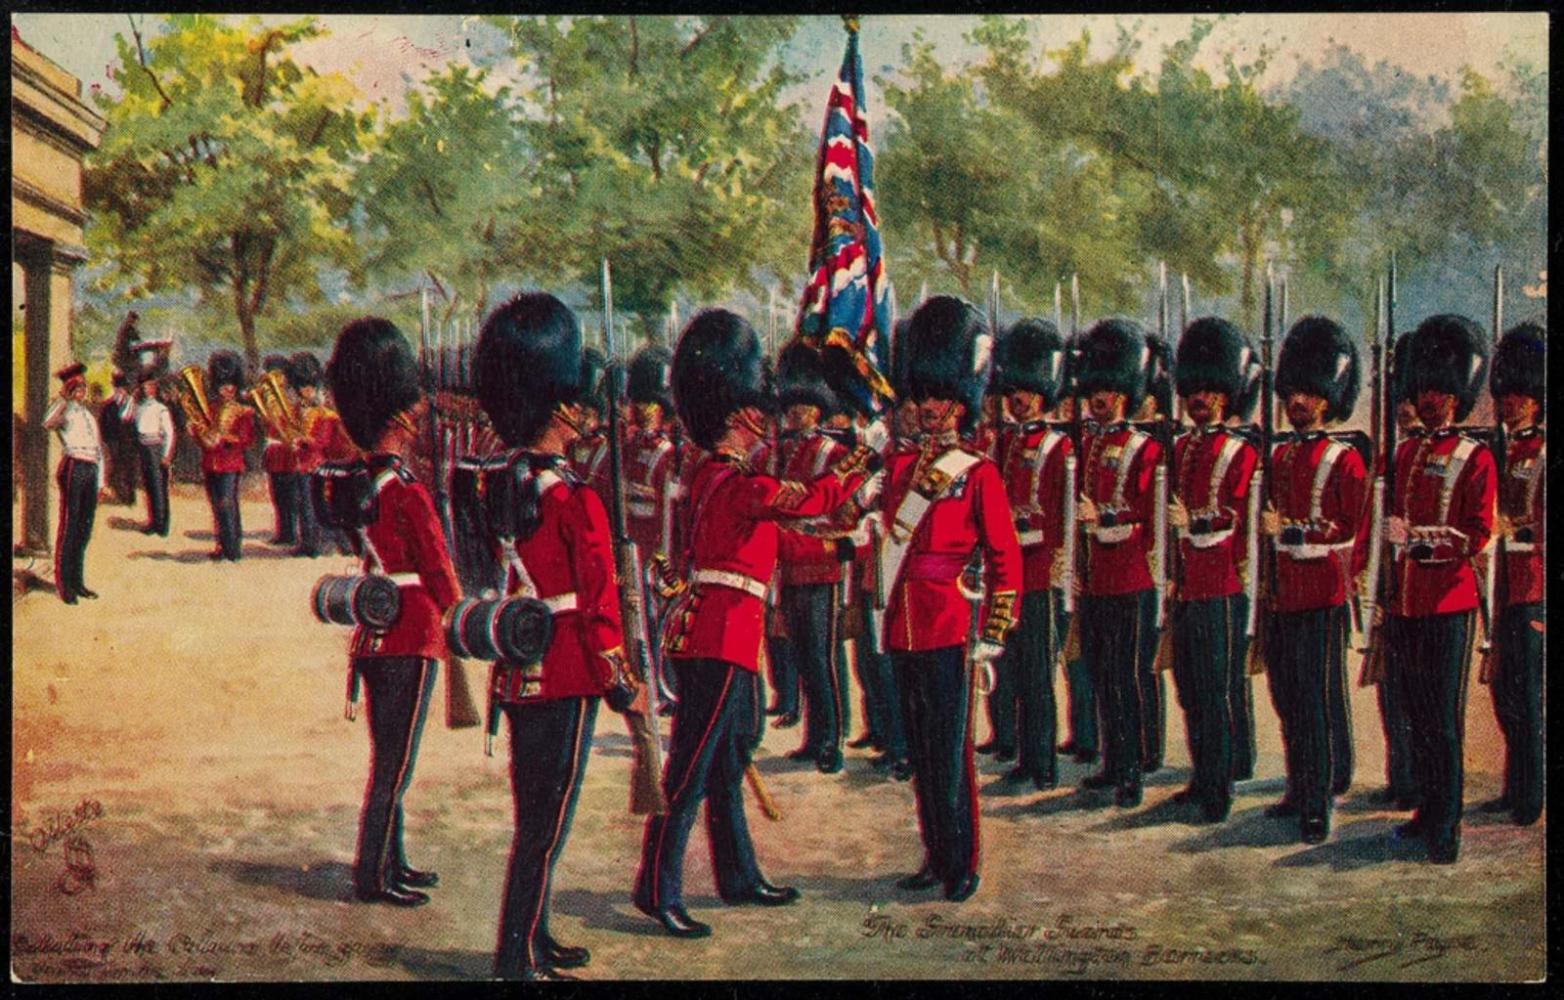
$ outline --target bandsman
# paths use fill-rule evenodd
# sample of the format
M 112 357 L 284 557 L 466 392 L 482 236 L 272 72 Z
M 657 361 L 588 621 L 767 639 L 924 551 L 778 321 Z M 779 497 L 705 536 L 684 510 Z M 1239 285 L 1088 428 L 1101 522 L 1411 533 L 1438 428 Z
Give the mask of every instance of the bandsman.
M 1517 825 L 1530 825 L 1538 820 L 1544 800 L 1544 763 L 1542 689 L 1546 619 L 1544 573 L 1546 452 L 1544 427 L 1546 358 L 1545 335 L 1541 325 L 1527 322 L 1510 330 L 1497 346 L 1489 385 L 1506 438 L 1498 492 L 1498 514 L 1495 525 L 1497 563 L 1496 572 L 1490 682 L 1496 714 L 1506 747 L 1503 792 L 1499 798 L 1483 806 L 1484 811 L 1506 811 Z
M 201 464 L 209 503 L 212 509 L 217 545 L 209 555 L 212 560 L 239 561 L 242 549 L 242 525 L 239 486 L 245 466 L 245 452 L 254 440 L 254 411 L 237 401 L 243 378 L 243 364 L 238 354 L 228 349 L 213 354 L 208 363 L 208 383 L 218 396 L 212 411 L 213 426 L 196 426 L 190 428 L 202 450 Z
M 1272 701 L 1281 719 L 1287 769 L 1287 793 L 1266 811 L 1272 817 L 1298 817 L 1302 841 L 1319 844 L 1328 836 L 1336 746 L 1340 745 L 1331 705 L 1333 685 L 1344 688 L 1351 554 L 1363 517 L 1366 472 L 1357 450 L 1331 438 L 1326 427 L 1350 417 L 1360 386 L 1358 347 L 1334 320 L 1306 315 L 1284 337 L 1276 367 L 1275 392 L 1295 433 L 1292 439 L 1275 446 L 1261 526 L 1275 550 L 1274 584 L 1269 600 L 1265 653 Z
M 756 333 L 744 319 L 723 309 L 697 313 L 680 336 L 671 368 L 674 399 L 690 438 L 709 454 L 695 474 L 690 495 L 691 549 L 688 589 L 672 608 L 665 649 L 677 675 L 681 707 L 674 717 L 662 784 L 670 807 L 666 815 L 647 818 L 633 899 L 636 906 L 676 937 L 707 937 L 711 927 L 689 916 L 683 904 L 683 864 L 688 835 L 701 801 L 706 800 L 707 828 L 718 895 L 729 905 L 786 905 L 800 898 L 797 890 L 768 883 L 757 863 L 744 812 L 742 785 L 757 725 L 754 685 L 764 637 L 764 599 L 776 565 L 780 520 L 817 516 L 840 506 L 861 484 L 873 452 L 862 447 L 809 483 L 777 480 L 750 467 L 750 454 L 768 434 L 775 407 L 770 371 Z
M 1147 762 L 1144 717 L 1154 704 L 1141 681 L 1150 668 L 1141 662 L 1156 649 L 1144 634 L 1155 618 L 1157 595 L 1151 572 L 1155 514 L 1154 479 L 1162 448 L 1150 435 L 1127 422 L 1126 415 L 1143 407 L 1152 355 L 1143 330 L 1131 320 L 1114 318 L 1098 322 L 1080 338 L 1076 392 L 1085 400 L 1091 420 L 1083 444 L 1085 456 L 1078 470 L 1081 493 L 1077 514 L 1087 547 L 1086 572 L 1077 609 L 1082 657 L 1090 671 L 1101 718 L 1103 769 L 1082 781 L 1086 789 L 1114 788 L 1117 805 L 1131 808 L 1141 802 L 1143 768 Z
M 1066 582 L 1065 551 L 1065 510 L 1076 486 L 1065 475 L 1073 449 L 1068 433 L 1051 427 L 1043 416 L 1058 403 L 1064 384 L 1065 344 L 1053 322 L 1042 319 L 1024 319 L 1006 330 L 995 350 L 995 379 L 1012 421 L 1001 433 L 998 446 L 1000 467 L 1015 520 L 1022 557 L 1021 619 L 1027 626 L 1008 635 L 1005 655 L 995 661 L 996 681 L 990 704 L 1009 695 L 999 714 L 1014 721 L 1016 767 L 1006 776 L 1010 782 L 1029 781 L 1040 791 L 1057 787 L 1056 718 L 1053 671 L 1064 633 L 1061 627 L 1064 602 L 1059 588 Z
M 1425 320 L 1413 333 L 1407 350 L 1406 390 L 1426 433 L 1399 445 L 1386 535 L 1394 549 L 1397 586 L 1386 620 L 1387 670 L 1410 720 L 1413 775 L 1421 797 L 1411 819 L 1395 829 L 1399 839 L 1422 838 L 1433 864 L 1453 863 L 1459 856 L 1466 688 L 1475 613 L 1481 606 L 1473 559 L 1487 547 L 1493 531 L 1497 475 L 1491 450 L 1454 426 L 1472 411 L 1488 362 L 1484 333 L 1475 322 L 1458 315 L 1438 315 Z
M 1172 667 L 1179 700 L 1184 713 L 1192 770 L 1189 786 L 1174 795 L 1175 800 L 1197 803 L 1208 822 L 1226 819 L 1231 806 L 1236 738 L 1233 683 L 1234 647 L 1241 644 L 1245 621 L 1239 601 L 1243 588 L 1239 572 L 1245 557 L 1246 517 L 1249 492 L 1258 456 L 1254 448 L 1224 425 L 1230 406 L 1244 394 L 1253 352 L 1242 332 L 1225 320 L 1208 316 L 1189 325 L 1178 345 L 1175 369 L 1176 387 L 1193 428 L 1175 442 L 1169 520 L 1177 541 L 1177 573 L 1173 574 Z
M 94 600 L 98 595 L 84 583 L 84 560 L 94 521 L 103 474 L 103 454 L 99 427 L 95 416 L 87 406 L 86 365 L 76 361 L 54 373 L 61 382 L 60 397 L 45 415 L 42 426 L 57 433 L 63 449 L 56 475 L 61 497 L 59 519 L 54 548 L 54 572 L 57 592 L 64 603 L 77 604 L 79 596 Z
M 133 432 L 136 437 L 143 489 L 147 497 L 148 521 L 140 530 L 144 534 L 167 537 L 170 527 L 169 482 L 176 438 L 173 420 L 169 407 L 158 398 L 157 387 L 167 368 L 166 352 L 160 352 L 155 359 L 142 368 L 135 377 L 138 399 L 133 415 Z
M 287 385 L 298 399 L 299 435 L 292 445 L 292 473 L 294 518 L 297 540 L 292 555 L 315 558 L 323 551 L 327 531 L 316 514 L 310 488 L 311 476 L 325 459 L 325 442 L 330 431 L 328 424 L 338 420 L 337 415 L 322 403 L 321 388 L 324 378 L 323 367 L 314 353 L 303 349 L 291 355 L 284 370 Z
M 284 429 L 271 423 L 263 415 L 261 421 L 266 436 L 261 465 L 268 477 L 269 495 L 274 513 L 274 533 L 267 543 L 276 546 L 297 546 L 300 541 L 299 518 L 305 492 L 298 485 L 307 482 L 300 474 L 295 451 L 284 439 Z M 262 364 L 263 373 L 277 371 L 285 376 L 290 362 L 286 356 L 272 353 L 264 358 Z
M 900 879 L 897 886 L 910 892 L 941 886 L 947 899 L 961 902 L 977 891 L 980 878 L 980 840 L 972 731 L 974 684 L 980 675 L 992 679 L 992 662 L 1004 653 L 1006 638 L 1016 623 L 1023 576 L 1020 549 L 999 466 L 961 441 L 981 416 L 982 395 L 990 377 L 992 344 L 982 313 L 969 303 L 946 295 L 923 301 L 902 334 L 907 395 L 918 407 L 921 442 L 894 455 L 886 468 L 882 504 L 886 542 L 881 552 L 881 576 L 890 583 L 883 638 L 891 657 L 907 730 L 924 858 L 917 871 Z M 980 577 L 984 585 L 975 589 L 964 577 Z

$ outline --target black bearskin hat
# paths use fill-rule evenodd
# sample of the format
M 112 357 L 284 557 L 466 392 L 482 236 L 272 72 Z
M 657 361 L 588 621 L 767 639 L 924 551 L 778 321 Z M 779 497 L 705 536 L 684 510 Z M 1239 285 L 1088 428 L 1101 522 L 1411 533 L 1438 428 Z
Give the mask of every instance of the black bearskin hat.
M 1389 358 L 1388 383 L 1391 389 L 1392 405 L 1397 405 L 1408 400 L 1405 385 L 1405 379 L 1408 368 L 1407 362 L 1411 336 L 1410 332 L 1403 332 L 1397 336 Z
M 941 295 L 926 299 L 910 317 L 904 335 L 906 395 L 914 400 L 945 399 L 965 403 L 966 411 L 961 422 L 961 433 L 970 433 L 981 418 L 982 399 L 987 389 L 991 366 L 992 341 L 983 313 L 971 304 L 954 297 Z
M 825 380 L 834 395 L 837 412 L 873 417 L 881 403 L 868 388 L 864 377 L 858 372 L 856 360 L 850 352 L 838 345 L 826 345 L 820 352 Z M 892 365 L 890 337 L 876 334 L 868 347 L 868 356 L 876 368 L 885 378 L 899 399 L 901 395 Z
M 707 451 L 713 451 L 725 428 L 729 415 L 745 407 L 755 407 L 770 413 L 774 408 L 771 370 L 756 332 L 745 319 L 724 309 L 706 309 L 695 315 L 682 331 L 673 355 L 671 378 L 673 399 L 678 415 L 694 444 Z
M 1184 397 L 1200 392 L 1218 392 L 1226 395 L 1230 409 L 1238 402 L 1248 384 L 1249 369 L 1254 353 L 1247 339 L 1235 325 L 1219 317 L 1203 317 L 1190 324 L 1179 341 L 1175 360 L 1175 381 L 1178 394 Z
M 583 369 L 580 325 L 571 310 L 551 294 L 535 292 L 520 294 L 493 310 L 484 322 L 477 341 L 475 367 L 476 395 L 496 432 L 510 448 L 524 447 L 535 439 L 559 404 L 574 402 L 581 396 Z
M 1490 376 L 1490 391 L 1495 399 L 1512 394 L 1529 396 L 1540 404 L 1544 403 L 1546 370 L 1545 335 L 1543 328 L 1536 322 L 1527 322 L 1516 326 L 1504 334 L 1495 350 Z
M 1452 314 L 1442 314 L 1425 319 L 1410 337 L 1405 384 L 1409 398 L 1414 400 L 1423 391 L 1432 390 L 1451 394 L 1458 399 L 1454 420 L 1459 422 L 1468 416 L 1486 379 L 1488 360 L 1487 338 L 1481 326 L 1466 317 Z
M 1172 344 L 1161 335 L 1147 332 L 1146 340 L 1150 353 L 1146 378 L 1147 393 L 1155 402 L 1158 416 L 1170 415 L 1172 411 L 1174 387 L 1173 379 L 1174 351 Z
M 794 340 L 782 348 L 777 359 L 775 388 L 779 408 L 784 410 L 794 404 L 807 404 L 818 408 L 822 419 L 830 416 L 842 408 L 826 376 L 826 360 L 820 353 L 802 341 Z
M 1065 342 L 1054 323 L 1046 319 L 1023 318 L 1008 328 L 1000 337 L 994 351 L 994 364 L 996 375 L 996 388 L 1003 393 L 1019 390 L 1035 392 L 1043 396 L 1043 410 L 1052 409 L 1059 401 L 1066 385 Z
M 1323 397 L 1328 403 L 1324 417 L 1329 423 L 1344 420 L 1352 414 L 1360 386 L 1359 356 L 1356 344 L 1336 322 L 1324 317 L 1310 315 L 1298 320 L 1283 339 L 1276 364 L 1275 391 L 1278 399 L 1284 400 L 1295 391 Z
M 595 409 L 599 415 L 606 415 L 608 407 L 607 362 L 603 353 L 593 346 L 582 349 L 580 386 L 582 394 L 580 400 L 582 405 Z
M 666 410 L 671 409 L 671 356 L 667 349 L 656 345 L 644 347 L 631 358 L 627 373 L 626 394 L 633 404 L 658 403 Z
M 262 372 L 268 372 L 273 370 L 286 371 L 288 363 L 288 357 L 282 354 L 273 353 L 266 356 L 262 362 Z
M 354 443 L 366 451 L 371 449 L 395 416 L 415 406 L 421 397 L 418 366 L 407 340 L 398 328 L 388 320 L 377 317 L 364 317 L 347 324 L 338 335 L 332 355 L 326 366 L 326 376 L 345 430 Z
M 298 351 L 287 360 L 286 377 L 289 384 L 296 390 L 306 386 L 320 387 L 323 380 L 323 368 L 317 356 L 311 351 Z
M 888 380 L 899 402 L 908 398 L 906 371 L 907 365 L 906 333 L 911 317 L 897 319 L 889 345 L 889 365 Z
M 1147 378 L 1154 364 L 1152 349 L 1142 328 L 1134 321 L 1122 318 L 1110 318 L 1099 321 L 1077 338 L 1073 393 L 1085 397 L 1099 391 L 1110 391 L 1123 394 L 1126 398 L 1126 412 L 1131 414 L 1139 408 L 1147 392 Z
M 211 355 L 208 362 L 208 380 L 212 391 L 223 385 L 232 385 L 241 388 L 243 381 L 243 362 L 236 352 L 229 350 L 220 350 Z

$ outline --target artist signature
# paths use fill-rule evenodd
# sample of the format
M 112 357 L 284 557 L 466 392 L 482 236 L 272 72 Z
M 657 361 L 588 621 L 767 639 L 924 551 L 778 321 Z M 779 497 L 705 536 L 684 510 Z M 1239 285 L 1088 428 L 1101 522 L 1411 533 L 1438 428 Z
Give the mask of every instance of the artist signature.
M 72 834 L 82 827 L 104 816 L 106 811 L 98 800 L 84 797 L 70 812 L 57 811 L 37 828 L 20 830 L 20 834 L 36 852 L 46 852 L 51 845 Z
M 1471 953 L 1483 950 L 1477 935 L 1442 936 L 1422 931 L 1415 931 L 1408 937 L 1393 937 L 1376 938 L 1345 935 L 1338 936 L 1334 945 L 1325 952 L 1343 956 L 1347 959 L 1336 967 L 1337 971 L 1343 971 L 1390 959 L 1404 959 L 1398 967 L 1404 969 L 1441 958 L 1453 952 Z

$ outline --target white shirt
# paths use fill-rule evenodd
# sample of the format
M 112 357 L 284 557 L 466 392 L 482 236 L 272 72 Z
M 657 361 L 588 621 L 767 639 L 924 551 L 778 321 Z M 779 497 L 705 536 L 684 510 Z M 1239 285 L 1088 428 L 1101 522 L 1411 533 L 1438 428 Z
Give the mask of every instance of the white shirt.
M 134 421 L 139 441 L 143 446 L 161 449 L 161 460 L 167 463 L 171 458 L 175 441 L 175 432 L 169 408 L 155 397 L 138 400 L 134 413 Z
M 44 418 L 43 426 L 58 433 L 66 456 L 75 460 L 94 463 L 97 472 L 98 486 L 101 490 L 104 466 L 101 460 L 101 442 L 97 420 L 86 406 L 73 400 L 57 399 Z

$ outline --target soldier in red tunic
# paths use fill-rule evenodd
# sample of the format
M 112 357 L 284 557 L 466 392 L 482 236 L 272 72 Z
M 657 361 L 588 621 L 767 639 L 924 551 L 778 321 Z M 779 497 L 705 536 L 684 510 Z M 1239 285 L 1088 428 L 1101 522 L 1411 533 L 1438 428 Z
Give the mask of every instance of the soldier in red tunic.
M 1243 393 L 1252 350 L 1243 334 L 1227 321 L 1209 316 L 1192 323 L 1179 341 L 1175 369 L 1177 389 L 1194 427 L 1175 442 L 1169 523 L 1178 537 L 1177 572 L 1170 576 L 1173 589 L 1173 669 L 1180 705 L 1184 710 L 1192 770 L 1190 784 L 1173 798 L 1198 803 L 1207 821 L 1224 820 L 1230 811 L 1234 776 L 1234 735 L 1232 687 L 1233 647 L 1240 642 L 1245 623 L 1238 600 L 1243 588 L 1238 569 L 1244 560 L 1248 496 L 1258 456 L 1253 447 L 1223 424 L 1229 405 Z
M 1394 569 L 1397 584 L 1386 618 L 1387 670 L 1410 720 L 1413 774 L 1422 798 L 1411 819 L 1396 828 L 1397 838 L 1424 838 L 1431 862 L 1445 864 L 1458 860 L 1462 806 L 1465 703 L 1474 614 L 1480 602 L 1473 559 L 1486 548 L 1493 530 L 1497 475 L 1491 450 L 1452 426 L 1470 414 L 1487 365 L 1486 339 L 1479 325 L 1462 316 L 1439 315 L 1423 321 L 1409 341 L 1405 387 L 1427 432 L 1423 437 L 1403 442 L 1397 449 L 1386 534 L 1396 554 Z
M 1086 572 L 1077 609 L 1082 656 L 1091 674 L 1102 725 L 1103 770 L 1083 780 L 1083 789 L 1115 788 L 1115 802 L 1123 808 L 1140 804 L 1146 748 L 1144 715 L 1153 704 L 1141 681 L 1150 668 L 1142 661 L 1155 652 L 1144 633 L 1153 620 L 1157 599 L 1150 563 L 1154 541 L 1154 475 L 1162 450 L 1151 436 L 1126 422 L 1126 414 L 1140 407 L 1146 392 L 1151 357 L 1145 334 L 1132 320 L 1110 319 L 1099 322 L 1081 336 L 1076 357 L 1076 393 L 1086 400 L 1091 421 L 1083 442 L 1084 458 L 1078 470 L 1081 492 L 1077 515 L 1087 544 Z
M 1546 451 L 1544 434 L 1546 357 L 1545 336 L 1540 324 L 1526 323 L 1509 330 L 1496 348 L 1490 386 L 1506 436 L 1498 493 L 1498 513 L 1495 529 L 1498 577 L 1493 588 L 1497 606 L 1491 610 L 1495 624 L 1490 680 L 1496 714 L 1506 746 L 1504 793 L 1482 809 L 1509 813 L 1516 825 L 1530 825 L 1538 820 L 1544 800 L 1544 763 L 1542 689 L 1546 619 L 1544 572 Z
M 582 374 L 582 390 L 579 402 L 581 414 L 582 432 L 572 443 L 569 449 L 569 461 L 577 479 L 589 486 L 601 497 L 605 495 L 608 481 L 608 459 L 606 374 L 606 360 L 598 350 L 588 347 L 583 349 L 581 356 Z
M 419 388 L 418 369 L 407 340 L 388 320 L 367 317 L 348 324 L 339 335 L 326 371 L 346 434 L 366 454 L 369 484 L 352 520 L 339 525 L 350 532 L 368 570 L 386 574 L 399 586 L 402 609 L 390 629 L 378 634 L 361 627 L 353 634 L 350 673 L 366 687 L 371 745 L 370 775 L 366 786 L 353 873 L 355 893 L 359 900 L 414 907 L 429 901 L 420 889 L 436 885 L 437 874 L 411 867 L 404 851 L 402 798 L 411 781 L 415 757 L 435 679 L 437 661 L 447 654 L 440 619 L 459 596 L 457 581 L 430 492 L 404 467 L 402 455 L 417 438 L 426 403 Z
M 296 543 L 292 555 L 314 558 L 321 553 L 324 542 L 323 528 L 315 513 L 309 486 L 311 475 L 325 458 L 317 438 L 322 430 L 320 425 L 330 411 L 321 403 L 321 387 L 325 374 L 319 359 L 311 351 L 298 351 L 290 357 L 285 371 L 287 383 L 299 397 L 299 435 L 291 449 L 295 511 Z
M 907 730 L 924 857 L 918 871 L 899 880 L 901 889 L 919 890 L 941 885 L 947 900 L 968 899 L 979 885 L 980 840 L 972 736 L 974 670 L 992 677 L 991 662 L 1003 654 L 1005 639 L 1015 624 L 1023 575 L 1020 549 L 1000 468 L 990 459 L 962 445 L 959 434 L 973 430 L 990 373 L 991 343 L 982 314 L 970 304 L 945 295 L 926 300 L 910 319 L 902 337 L 906 360 L 904 383 L 908 397 L 918 402 L 921 444 L 895 453 L 886 468 L 882 504 L 886 541 L 881 553 L 881 577 L 890 583 L 883 644 L 890 652 Z M 981 560 L 986 597 L 963 582 L 975 557 Z
M 239 482 L 245 467 L 244 454 L 254 439 L 254 411 L 237 401 L 242 381 L 242 363 L 237 353 L 225 350 L 214 353 L 208 363 L 208 382 L 219 395 L 212 414 L 213 426 L 191 428 L 202 449 L 202 466 L 208 498 L 213 511 L 215 532 L 218 544 L 208 558 L 238 561 L 241 556 L 242 528 L 239 498 Z
M 832 510 L 818 517 L 780 523 L 778 609 L 786 624 L 787 639 L 770 644 L 779 657 L 772 665 L 779 707 L 796 706 L 794 684 L 803 692 L 805 728 L 802 745 L 787 754 L 789 759 L 812 761 L 822 773 L 835 773 L 843 767 L 842 743 L 845 720 L 841 715 L 845 677 L 836 627 L 835 589 L 843 577 L 835 539 L 830 538 Z M 821 429 L 822 420 L 836 413 L 842 406 L 826 381 L 820 353 L 797 340 L 782 351 L 778 359 L 777 394 L 786 428 L 771 453 L 775 477 L 785 481 L 807 482 L 818 477 L 848 454 L 849 449 Z
M 1158 625 L 1157 604 L 1153 603 L 1146 612 L 1147 616 L 1139 631 L 1144 647 L 1140 659 L 1139 685 L 1142 702 L 1141 754 L 1143 775 L 1154 773 L 1162 767 L 1165 752 L 1167 701 L 1163 672 L 1156 669 L 1156 655 L 1161 633 Z M 1166 457 L 1166 449 L 1172 446 L 1173 382 L 1174 350 L 1171 344 L 1162 336 L 1147 332 L 1146 337 L 1149 354 L 1145 397 L 1132 418 L 1132 425 L 1157 439 L 1160 457 Z M 1161 582 L 1166 583 L 1166 567 L 1163 567 Z
M 1065 572 L 1066 509 L 1074 503 L 1073 447 L 1067 433 L 1049 426 L 1043 415 L 1057 404 L 1064 385 L 1065 342 L 1051 321 L 1027 318 L 1010 327 L 995 350 L 995 379 L 1014 421 L 1001 432 L 997 452 L 1019 538 L 1023 567 L 1021 617 L 1027 627 L 1010 632 L 1004 656 L 995 661 L 996 685 L 989 699 L 992 715 L 998 700 L 1004 717 L 1011 719 L 1017 765 L 1006 777 L 1009 782 L 1030 781 L 1039 790 L 1057 787 L 1056 706 L 1052 673 L 1063 637 L 1064 595 L 1059 591 Z
M 1352 447 L 1331 439 L 1324 428 L 1351 415 L 1360 385 L 1357 347 L 1336 322 L 1312 315 L 1299 320 L 1284 338 L 1276 368 L 1275 390 L 1296 435 L 1273 449 L 1267 508 L 1262 514 L 1262 531 L 1274 539 L 1275 577 L 1266 627 L 1266 659 L 1272 699 L 1281 721 L 1287 766 L 1287 794 L 1266 811 L 1272 817 L 1298 816 L 1302 841 L 1320 844 L 1328 835 L 1337 746 L 1351 739 L 1337 730 L 1344 723 L 1330 707 L 1334 689 L 1344 685 L 1351 555 L 1363 516 L 1365 472 L 1362 459 Z
M 274 512 L 274 532 L 267 544 L 294 546 L 299 542 L 298 518 L 301 496 L 297 484 L 302 481 L 293 450 L 284 439 L 282 428 L 276 426 L 262 417 L 265 436 L 265 445 L 262 456 L 262 467 L 268 478 L 269 493 Z M 288 357 L 274 353 L 262 360 L 263 373 L 277 371 L 287 375 Z
M 491 691 L 509 719 L 515 828 L 499 928 L 495 976 L 528 980 L 568 978 L 556 970 L 586 965 L 588 950 L 561 944 L 549 934 L 548 914 L 553 870 L 563 851 L 587 765 L 600 696 L 614 690 L 620 710 L 630 705 L 611 535 L 603 500 L 571 470 L 565 454 L 585 426 L 582 411 L 593 373 L 581 364 L 580 328 L 574 315 L 554 296 L 534 292 L 519 296 L 489 314 L 476 345 L 476 390 L 485 413 L 508 449 L 505 465 L 485 471 L 484 505 L 489 537 L 508 569 L 507 592 L 541 599 L 553 612 L 553 631 L 535 691 L 525 686 L 524 668 L 501 661 L 495 667 Z M 496 476 L 509 481 L 496 489 Z
M 763 618 L 767 590 L 777 564 L 779 521 L 819 515 L 838 507 L 860 486 L 873 452 L 861 448 L 808 483 L 780 480 L 753 470 L 748 458 L 767 433 L 775 406 L 770 373 L 757 335 L 745 320 L 723 309 L 697 313 L 682 333 L 673 359 L 672 382 L 678 412 L 693 441 L 710 454 L 695 473 L 690 494 L 691 552 L 688 588 L 671 610 L 665 650 L 678 679 L 681 706 L 674 718 L 663 780 L 670 811 L 647 819 L 633 898 L 636 906 L 677 937 L 703 937 L 711 927 L 689 916 L 682 902 L 683 862 L 689 831 L 702 800 L 706 800 L 707 830 L 718 893 L 727 904 L 785 905 L 798 899 L 798 890 L 769 884 L 758 867 L 745 818 L 741 785 L 758 719 L 754 688 L 764 635 Z

